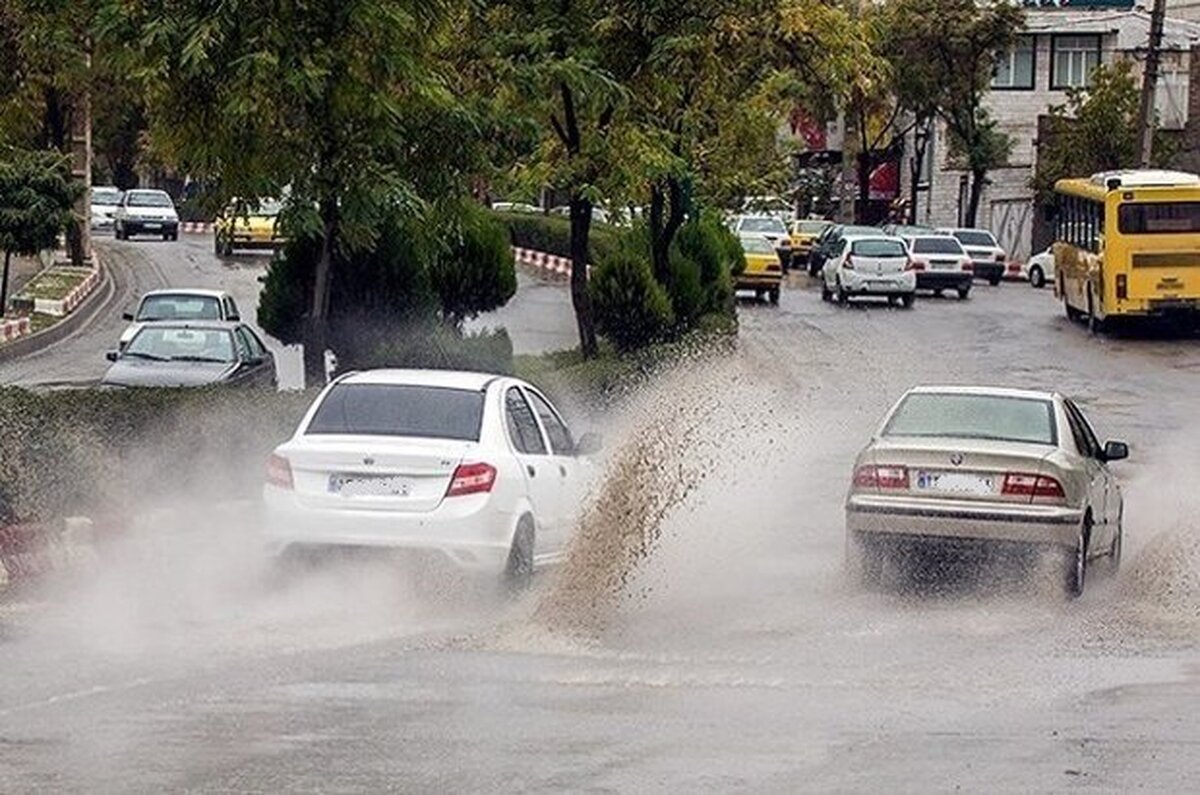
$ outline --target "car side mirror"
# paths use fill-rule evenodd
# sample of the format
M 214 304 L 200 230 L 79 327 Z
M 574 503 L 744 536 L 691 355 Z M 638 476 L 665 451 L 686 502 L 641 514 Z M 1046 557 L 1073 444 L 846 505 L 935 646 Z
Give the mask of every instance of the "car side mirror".
M 1125 442 L 1117 441 L 1106 441 L 1103 452 L 1104 460 L 1109 462 L 1123 460 L 1129 458 L 1129 447 Z
M 235 321 L 240 322 L 241 318 L 238 314 L 235 313 L 228 315 L 227 320 L 231 322 Z
M 106 359 L 110 362 L 116 362 L 119 357 L 119 351 L 108 351 L 105 355 Z
M 131 312 L 126 312 L 122 314 L 122 319 L 126 321 L 134 321 L 134 316 Z
M 578 456 L 591 456 L 596 454 L 602 450 L 603 446 L 602 438 L 596 433 L 589 432 L 584 434 L 576 443 L 575 448 L 575 454 Z

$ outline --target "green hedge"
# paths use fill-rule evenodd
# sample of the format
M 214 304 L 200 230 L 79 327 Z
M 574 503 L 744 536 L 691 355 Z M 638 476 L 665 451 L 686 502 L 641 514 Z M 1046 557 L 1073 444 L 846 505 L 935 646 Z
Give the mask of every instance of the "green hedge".
M 0 523 L 35 520 L 72 514 L 121 513 L 133 507 L 182 496 L 215 500 L 254 497 L 260 489 L 264 459 L 276 445 L 292 434 L 314 393 L 224 389 L 152 389 L 31 392 L 13 387 L 0 390 Z
M 544 252 L 570 258 L 570 221 L 566 217 L 515 213 L 494 213 L 507 226 L 512 245 Z M 619 243 L 620 228 L 594 222 L 590 228 L 589 243 L 589 258 L 591 263 L 599 262 L 617 250 Z

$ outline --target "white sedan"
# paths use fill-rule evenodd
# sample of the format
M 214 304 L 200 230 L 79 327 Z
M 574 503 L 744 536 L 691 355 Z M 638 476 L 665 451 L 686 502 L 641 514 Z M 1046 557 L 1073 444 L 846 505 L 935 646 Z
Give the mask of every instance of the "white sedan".
M 1031 285 L 1036 288 L 1042 288 L 1049 282 L 1054 282 L 1056 278 L 1055 260 L 1052 248 L 1048 248 L 1044 251 L 1035 255 L 1022 265 L 1022 276 L 1028 279 Z
M 1104 558 L 1115 571 L 1123 544 L 1123 495 L 1107 464 L 1128 457 L 1128 445 L 1115 440 L 1102 444 L 1077 404 L 1059 394 L 999 388 L 963 387 L 924 387 L 911 390 L 896 404 L 856 462 L 845 510 L 849 562 L 867 582 L 878 580 L 887 562 L 912 552 L 942 547 L 960 551 L 984 547 L 1039 548 L 1062 554 L 1065 591 L 1072 597 L 1082 593 L 1089 564 Z
M 465 372 L 406 370 L 378 370 L 349 374 L 332 382 L 319 394 L 292 437 L 277 448 L 268 461 L 264 493 L 268 547 L 276 554 L 320 548 L 378 548 L 434 553 L 465 569 L 495 573 L 518 587 L 527 583 L 535 567 L 560 559 L 572 529 L 582 472 L 580 457 L 596 451 L 599 442 L 587 434 L 577 444 L 561 416 L 544 395 L 528 383 L 504 376 Z

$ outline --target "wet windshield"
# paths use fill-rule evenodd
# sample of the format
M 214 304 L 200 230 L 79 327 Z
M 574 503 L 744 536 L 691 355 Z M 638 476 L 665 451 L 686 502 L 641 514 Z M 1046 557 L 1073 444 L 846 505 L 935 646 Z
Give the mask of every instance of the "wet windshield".
M 146 326 L 141 329 L 124 352 L 123 357 L 171 361 L 231 362 L 235 360 L 233 342 L 230 332 L 222 329 L 194 329 L 159 326 Z
M 938 393 L 914 393 L 906 397 L 889 420 L 883 432 L 884 436 L 945 437 L 1023 442 L 1047 445 L 1056 444 L 1053 404 L 1047 400 L 988 395 Z
M 147 296 L 143 301 L 136 317 L 137 322 L 145 322 L 167 320 L 221 320 L 220 301 L 214 296 L 163 294 Z
M 170 198 L 165 192 L 155 191 L 133 191 L 128 194 L 127 205 L 133 207 L 174 207 Z
M 91 193 L 91 203 L 95 205 L 108 206 L 114 206 L 119 203 L 121 196 L 121 191 L 115 188 L 93 187 Z
M 897 240 L 877 239 L 852 240 L 851 253 L 856 255 L 885 258 L 894 257 L 907 257 L 907 252 L 902 242 Z
M 338 384 L 327 394 L 306 430 L 308 435 L 341 434 L 415 437 L 474 441 L 479 440 L 485 396 L 483 391 L 399 384 Z
M 914 253 L 925 254 L 963 254 L 964 250 L 957 239 L 950 237 L 935 237 L 919 237 L 913 240 L 912 249 Z

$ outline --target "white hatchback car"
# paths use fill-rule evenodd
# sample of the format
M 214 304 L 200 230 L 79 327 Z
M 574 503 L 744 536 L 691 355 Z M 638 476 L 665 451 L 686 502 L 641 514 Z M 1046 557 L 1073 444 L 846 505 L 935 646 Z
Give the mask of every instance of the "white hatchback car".
M 1021 266 L 1022 276 L 1028 279 L 1031 285 L 1036 288 L 1043 288 L 1047 283 L 1055 281 L 1056 277 L 1055 260 L 1052 248 L 1048 248 L 1040 253 L 1033 256 Z
M 844 304 L 852 297 L 886 297 L 891 304 L 900 301 L 906 308 L 913 306 L 917 285 L 917 274 L 906 244 L 902 238 L 878 235 L 874 236 L 849 236 L 838 241 L 831 257 L 826 261 L 822 273 L 822 299 L 828 301 L 836 297 L 837 301 Z
M 320 393 L 291 438 L 277 448 L 268 461 L 264 491 L 268 545 L 274 554 L 323 548 L 377 548 L 434 553 L 465 569 L 498 573 L 517 586 L 527 582 L 535 566 L 555 562 L 564 552 L 581 492 L 581 457 L 596 451 L 599 443 L 589 434 L 577 442 L 551 402 L 531 384 L 505 376 L 468 372 L 408 370 L 378 370 L 349 374 L 335 380 Z

